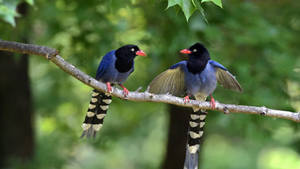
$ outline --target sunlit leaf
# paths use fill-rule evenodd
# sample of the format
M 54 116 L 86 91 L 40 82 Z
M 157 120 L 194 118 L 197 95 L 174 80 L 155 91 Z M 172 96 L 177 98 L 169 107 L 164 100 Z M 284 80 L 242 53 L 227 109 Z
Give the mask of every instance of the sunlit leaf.
M 168 6 L 167 8 L 177 5 L 180 6 L 180 7 L 182 10 L 185 16 L 187 21 L 188 21 L 190 17 L 196 9 L 196 8 L 192 1 L 190 0 L 169 0 L 168 2 Z
M 185 16 L 187 21 L 188 21 L 190 17 L 196 9 L 195 7 L 190 0 L 182 0 L 181 7 Z
M 221 8 L 222 8 L 222 0 L 202 0 L 202 4 L 204 2 L 212 2 Z
M 179 5 L 181 0 L 169 0 L 168 3 L 167 9 L 168 8 L 178 4 Z
M 206 23 L 208 23 L 205 13 L 205 12 L 200 3 L 200 0 L 192 0 L 193 5 L 197 8 L 195 9 L 198 9 L 201 14 L 203 19 L 204 19 Z
M 16 8 L 19 2 L 19 0 L 10 0 L 12 1 L 4 0 L 6 1 L 1 1 L 0 4 L 0 19 L 2 19 L 13 26 L 15 26 L 15 22 L 14 18 L 18 16 L 19 16 L 17 12 L 16 13 Z
M 34 0 L 25 0 L 28 4 L 33 5 L 34 4 Z

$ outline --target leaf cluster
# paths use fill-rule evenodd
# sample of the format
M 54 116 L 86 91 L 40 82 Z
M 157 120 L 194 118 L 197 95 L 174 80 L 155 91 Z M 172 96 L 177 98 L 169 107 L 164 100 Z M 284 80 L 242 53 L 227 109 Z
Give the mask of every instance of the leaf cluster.
M 202 15 L 202 16 L 206 21 L 206 18 L 203 7 L 202 8 L 202 3 L 208 2 L 212 2 L 213 3 L 221 8 L 222 8 L 222 1 L 220 0 L 168 0 L 168 4 L 167 8 L 169 8 L 175 6 L 179 6 L 183 12 L 187 21 L 189 20 L 189 19 L 196 10 L 199 10 Z

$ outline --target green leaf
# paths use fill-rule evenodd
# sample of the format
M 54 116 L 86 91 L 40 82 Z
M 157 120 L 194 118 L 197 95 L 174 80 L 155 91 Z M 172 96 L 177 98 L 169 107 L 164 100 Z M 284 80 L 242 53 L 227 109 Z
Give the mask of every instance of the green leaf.
M 180 6 L 180 7 L 182 10 L 185 16 L 187 21 L 188 21 L 190 17 L 196 9 L 195 5 L 193 4 L 191 0 L 169 0 L 168 2 L 168 6 L 167 8 L 177 5 Z
M 2 19 L 13 26 L 14 28 L 15 26 L 15 20 L 14 18 L 19 16 L 20 15 L 16 12 L 16 8 L 19 2 L 18 0 L 14 0 L 8 1 L 9 0 L 5 0 L 0 2 L 0 19 Z
M 181 3 L 179 2 L 182 0 L 168 0 L 168 4 L 167 9 L 170 7 L 174 6 Z
M 187 21 L 188 21 L 190 17 L 196 9 L 195 7 L 191 2 L 191 0 L 182 0 L 182 2 L 180 6 L 182 9 Z
M 207 24 L 208 22 L 208 21 L 206 17 L 205 12 L 200 3 L 200 0 L 192 0 L 192 1 L 194 5 L 199 11 L 201 13 L 202 17 L 205 21 Z
M 33 5 L 34 5 L 34 0 L 25 0 L 28 4 Z
M 204 2 L 213 2 L 213 3 L 221 8 L 222 8 L 222 0 L 204 0 L 200 1 L 203 3 Z

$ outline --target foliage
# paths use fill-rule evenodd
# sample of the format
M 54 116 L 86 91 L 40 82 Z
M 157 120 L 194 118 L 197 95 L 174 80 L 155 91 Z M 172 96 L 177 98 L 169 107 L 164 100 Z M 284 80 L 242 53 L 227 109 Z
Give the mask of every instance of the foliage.
M 168 4 L 167 8 L 169 8 L 178 5 L 182 10 L 188 22 L 189 19 L 196 9 L 198 9 L 201 13 L 204 19 L 206 20 L 206 19 L 203 8 L 202 9 L 201 3 L 207 2 L 211 2 L 222 8 L 222 1 L 220 0 L 168 0 Z M 21 0 L 1 0 L 0 3 L 0 19 L 2 19 L 7 22 L 13 26 L 15 26 L 15 17 L 19 17 L 16 8 L 19 3 L 23 1 Z M 23 0 L 26 2 L 31 5 L 33 5 L 34 4 L 34 0 Z
M 31 43 L 45 45 L 59 49 L 61 56 L 91 75 L 95 75 L 101 56 L 110 50 L 129 43 L 137 44 L 146 51 L 149 57 L 136 59 L 135 71 L 125 84 L 131 91 L 141 86 L 145 89 L 147 85 L 155 75 L 184 58 L 177 52 L 197 41 L 203 42 L 208 48 L 212 58 L 227 67 L 237 78 L 245 90 L 242 95 L 220 88 L 216 90 L 214 98 L 225 103 L 265 106 L 280 109 L 300 111 L 300 80 L 299 71 L 300 67 L 299 48 L 300 24 L 299 3 L 295 1 L 229 1 L 224 1 L 224 8 L 221 10 L 210 3 L 201 3 L 201 7 L 208 13 L 207 17 L 208 23 L 203 20 L 200 13 L 190 14 L 189 23 L 185 21 L 181 12 L 177 13 L 176 8 L 165 9 L 171 3 L 164 1 L 136 0 L 110 1 L 101 0 L 95 1 L 82 1 L 60 0 L 54 1 L 41 0 L 34 3 L 36 10 L 31 10 L 30 17 L 15 27 L 24 33 L 29 34 Z M 166 105 L 151 103 L 135 103 L 114 98 L 103 127 L 96 139 L 90 141 L 79 139 L 83 119 L 89 103 L 91 89 L 50 64 L 41 58 L 32 56 L 30 60 L 30 71 L 32 91 L 34 95 L 34 109 L 36 116 L 35 127 L 37 140 L 36 155 L 27 165 L 14 163 L 14 168 L 76 168 L 141 168 L 159 168 L 164 155 L 168 120 Z M 253 169 L 295 168 L 299 166 L 300 142 L 299 126 L 293 122 L 250 115 L 226 115 L 209 111 L 202 157 L 202 168 Z M 0 30 L 2 38 L 13 40 L 21 36 L 4 25 Z M 32 29 L 24 28 L 23 25 L 33 25 Z
M 181 8 L 184 14 L 187 21 L 189 20 L 189 19 L 196 9 L 199 10 L 204 18 L 205 20 L 206 18 L 204 14 L 204 11 L 201 5 L 201 3 L 208 2 L 212 2 L 218 6 L 222 8 L 222 1 L 220 0 L 168 0 L 168 4 L 167 8 L 177 5 Z
M 18 4 L 22 2 L 22 0 L 6 0 L 0 0 L 0 19 L 1 19 L 12 25 L 14 28 L 15 26 L 15 17 L 19 17 L 19 15 L 16 9 Z M 34 4 L 34 0 L 23 0 L 24 1 L 29 4 L 32 5 Z

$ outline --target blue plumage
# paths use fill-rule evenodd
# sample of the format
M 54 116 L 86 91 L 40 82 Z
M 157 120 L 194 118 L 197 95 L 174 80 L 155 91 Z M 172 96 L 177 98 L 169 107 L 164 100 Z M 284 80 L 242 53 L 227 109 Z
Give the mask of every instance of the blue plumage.
M 195 95 L 199 94 L 208 96 L 208 95 L 212 94 L 216 87 L 217 81 L 216 72 L 218 68 L 220 68 L 224 70 L 227 70 L 224 66 L 215 61 L 211 60 L 209 60 L 202 72 L 196 73 L 192 73 L 189 71 L 187 66 L 188 62 L 186 61 L 182 61 L 170 67 L 170 69 L 174 69 L 178 67 L 181 67 L 180 71 L 184 71 L 184 82 L 186 87 L 186 91 L 185 91 L 187 95 Z
M 113 65 L 113 60 L 115 60 L 115 50 L 111 50 L 113 51 L 108 52 L 102 59 L 99 64 L 96 75 L 96 79 L 99 80 L 100 80 L 103 75 L 107 69 L 112 63 Z
M 134 65 L 126 72 L 119 72 L 116 67 L 116 62 L 117 58 L 115 54 L 115 50 L 109 52 L 104 56 L 99 65 L 96 76 L 96 79 L 105 83 L 108 83 L 106 82 L 121 84 L 125 82 L 125 81 L 128 77 L 134 70 Z
M 84 130 L 81 137 L 87 136 L 88 137 L 95 136 L 96 132 L 100 130 L 103 125 L 104 119 L 106 115 L 107 111 L 112 100 L 110 93 L 112 91 L 111 84 L 116 84 L 120 85 L 123 89 L 124 96 L 127 96 L 129 92 L 123 85 L 123 83 L 134 70 L 134 58 L 138 55 L 143 56 L 147 55 L 135 45 L 125 45 L 116 50 L 113 50 L 107 53 L 102 59 L 98 67 L 96 75 L 96 79 L 102 82 L 106 83 L 107 89 L 106 93 L 95 90 L 93 90 L 92 95 L 86 116 L 82 126 L 83 130 Z
M 188 49 L 181 50 L 182 53 L 189 54 L 189 60 L 180 62 L 173 65 L 166 71 L 157 76 L 150 84 L 150 92 L 155 93 L 168 93 L 176 95 L 181 95 L 194 96 L 198 100 L 205 100 L 207 96 L 211 95 L 215 89 L 218 81 L 223 87 L 238 91 L 243 91 L 233 75 L 222 65 L 215 61 L 210 59 L 209 54 L 206 48 L 200 43 L 196 43 Z
M 167 70 L 158 75 L 149 85 L 149 92 L 153 93 L 162 94 L 167 93 L 179 96 L 186 95 L 184 98 L 185 102 L 189 101 L 189 97 L 192 96 L 197 100 L 204 101 L 210 94 L 211 98 L 211 105 L 214 109 L 215 103 L 212 94 L 216 88 L 217 82 L 221 84 L 223 87 L 238 91 L 242 91 L 241 87 L 234 77 L 224 66 L 217 62 L 210 59 L 208 50 L 200 43 L 196 43 L 188 49 L 181 50 L 181 53 L 188 54 L 190 58 L 186 61 L 182 61 L 173 65 Z M 206 114 L 205 112 L 196 107 L 193 107 L 194 112 L 190 116 L 188 138 L 187 146 L 186 150 L 185 169 L 198 169 L 198 152 L 200 148 L 200 140 L 203 136 Z
M 227 71 L 227 67 L 226 69 L 224 66 L 217 62 L 212 60 L 209 60 L 209 64 L 210 64 L 216 68 L 219 68 L 224 70 Z

